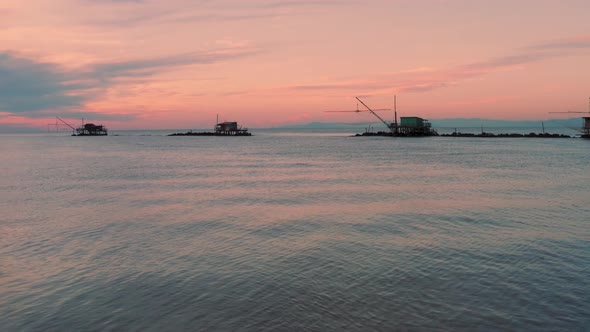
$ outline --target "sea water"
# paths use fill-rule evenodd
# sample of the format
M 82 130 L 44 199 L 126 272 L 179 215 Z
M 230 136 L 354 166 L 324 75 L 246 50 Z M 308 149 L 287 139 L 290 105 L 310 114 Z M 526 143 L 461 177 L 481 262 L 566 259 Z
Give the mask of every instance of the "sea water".
M 175 331 L 316 331 L 469 330 L 574 331 L 590 330 L 590 140 L 579 139 L 422 137 L 418 138 L 351 137 L 350 133 L 253 131 L 253 137 L 167 137 L 161 132 L 122 132 L 105 137 L 71 137 L 66 134 L 0 135 L 0 326 L 2 331 Z

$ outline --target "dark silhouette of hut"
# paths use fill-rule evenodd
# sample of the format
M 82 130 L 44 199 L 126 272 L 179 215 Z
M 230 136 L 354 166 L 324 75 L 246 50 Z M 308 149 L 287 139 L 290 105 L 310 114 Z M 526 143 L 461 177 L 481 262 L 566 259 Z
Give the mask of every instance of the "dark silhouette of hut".
M 76 135 L 79 136 L 103 136 L 108 135 L 108 132 L 105 126 L 101 125 L 96 125 L 92 123 L 87 123 L 80 127 L 76 128 Z
M 217 135 L 230 136 L 245 136 L 249 135 L 248 130 L 246 129 L 242 129 L 242 128 L 238 126 L 237 122 L 223 122 L 215 125 L 215 134 Z

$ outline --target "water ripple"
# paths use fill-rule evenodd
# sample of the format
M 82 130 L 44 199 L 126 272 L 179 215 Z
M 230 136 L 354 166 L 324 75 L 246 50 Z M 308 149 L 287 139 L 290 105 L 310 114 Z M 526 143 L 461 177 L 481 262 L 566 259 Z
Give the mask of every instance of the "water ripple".
M 576 331 L 590 327 L 590 249 L 588 221 L 587 165 L 590 161 L 586 145 L 542 140 L 451 140 L 439 138 L 414 140 L 369 139 L 310 135 L 259 135 L 248 140 L 176 139 L 156 135 L 148 136 L 114 136 L 101 141 L 39 136 L 4 136 L 0 146 L 11 158 L 4 163 L 0 190 L 0 324 L 4 331 L 123 330 L 315 331 L 476 330 Z

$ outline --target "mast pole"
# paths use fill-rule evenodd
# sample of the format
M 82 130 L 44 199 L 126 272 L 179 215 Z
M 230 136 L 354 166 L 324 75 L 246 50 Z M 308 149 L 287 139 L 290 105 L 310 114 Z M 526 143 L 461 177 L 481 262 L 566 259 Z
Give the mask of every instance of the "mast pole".
M 72 126 L 60 118 L 58 117 L 55 118 L 60 121 L 69 127 L 73 130 L 73 133 L 75 133 L 76 129 Z
M 392 133 L 394 132 L 394 131 L 391 125 L 389 124 L 377 114 L 370 108 L 361 100 L 357 97 L 354 97 L 365 107 L 375 116 L 383 123 L 384 123 L 387 128 L 389 128 Z
M 395 129 L 396 135 L 398 132 L 398 127 L 397 114 L 396 99 L 396 95 L 394 95 L 394 117 Z

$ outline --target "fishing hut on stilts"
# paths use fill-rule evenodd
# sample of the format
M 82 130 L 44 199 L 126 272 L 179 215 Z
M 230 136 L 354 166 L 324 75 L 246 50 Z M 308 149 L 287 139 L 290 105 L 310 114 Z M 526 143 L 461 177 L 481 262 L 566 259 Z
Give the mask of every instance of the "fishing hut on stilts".
M 355 98 L 375 116 L 389 129 L 389 131 L 377 133 L 380 136 L 392 136 L 396 137 L 413 136 L 438 136 L 437 130 L 432 129 L 429 121 L 419 117 L 400 117 L 400 122 L 398 122 L 396 96 L 394 96 L 394 118 L 393 122 L 389 123 L 382 118 L 357 97 Z M 376 135 L 370 133 L 368 135 Z M 365 136 L 364 134 L 358 136 Z

